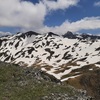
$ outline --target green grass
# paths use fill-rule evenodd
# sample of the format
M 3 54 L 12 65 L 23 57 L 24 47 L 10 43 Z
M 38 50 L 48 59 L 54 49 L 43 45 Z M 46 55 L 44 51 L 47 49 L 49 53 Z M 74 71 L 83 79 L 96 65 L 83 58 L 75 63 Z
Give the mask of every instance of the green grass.
M 71 87 L 64 85 L 60 85 L 56 83 L 50 81 L 42 80 L 38 80 L 35 78 L 34 77 L 32 73 L 34 69 L 35 68 L 30 68 L 20 67 L 16 65 L 10 64 L 8 64 L 0 62 L 0 100 L 41 100 L 41 97 L 50 95 L 52 93 L 63 93 L 61 94 L 65 93 L 66 95 L 66 93 L 71 96 L 74 95 L 75 91 Z M 30 73 L 26 74 L 27 69 L 28 71 L 29 69 Z

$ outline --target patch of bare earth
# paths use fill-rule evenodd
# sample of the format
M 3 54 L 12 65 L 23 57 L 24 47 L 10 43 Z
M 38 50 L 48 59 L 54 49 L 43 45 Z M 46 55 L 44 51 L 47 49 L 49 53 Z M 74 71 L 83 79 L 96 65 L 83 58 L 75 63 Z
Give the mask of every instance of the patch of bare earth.
M 62 77 L 63 78 L 68 77 L 72 75 L 75 75 L 75 72 L 80 72 L 80 76 L 74 78 L 70 78 L 64 83 L 69 84 L 70 84 L 70 85 L 75 87 L 75 88 L 87 90 L 87 93 L 95 98 L 95 100 L 100 100 L 100 68 L 95 66 L 95 64 L 91 64 L 89 65 L 83 66 L 82 68 L 76 69 L 72 71 L 72 72 L 67 75 Z M 93 69 L 91 70 L 88 69 Z

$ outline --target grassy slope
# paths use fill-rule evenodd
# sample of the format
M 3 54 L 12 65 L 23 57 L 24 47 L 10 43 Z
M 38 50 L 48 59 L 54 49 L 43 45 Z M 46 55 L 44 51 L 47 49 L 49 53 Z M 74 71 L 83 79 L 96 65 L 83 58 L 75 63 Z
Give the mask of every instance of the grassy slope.
M 26 68 L 17 66 L 17 65 L 1 63 L 0 61 L 0 100 L 42 100 L 41 98 L 45 96 L 47 96 L 51 94 L 51 93 L 55 93 L 60 94 L 58 93 L 65 94 L 67 93 L 69 96 L 70 97 L 75 96 L 78 92 L 69 86 L 64 85 L 60 85 L 56 83 L 44 80 L 39 80 L 33 77 L 35 76 L 32 75 L 33 69 L 31 68 Z

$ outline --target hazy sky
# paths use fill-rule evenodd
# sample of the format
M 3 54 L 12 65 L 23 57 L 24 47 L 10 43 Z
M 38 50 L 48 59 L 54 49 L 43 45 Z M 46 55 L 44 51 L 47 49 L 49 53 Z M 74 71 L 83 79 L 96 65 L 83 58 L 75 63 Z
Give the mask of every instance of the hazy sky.
M 83 32 L 96 34 L 100 34 L 100 0 L 0 0 L 0 31 L 4 32 L 8 32 L 15 33 L 20 31 L 21 32 L 25 32 L 31 30 L 44 33 L 50 31 L 60 34 L 63 34 L 67 32 L 67 31 L 78 32 Z

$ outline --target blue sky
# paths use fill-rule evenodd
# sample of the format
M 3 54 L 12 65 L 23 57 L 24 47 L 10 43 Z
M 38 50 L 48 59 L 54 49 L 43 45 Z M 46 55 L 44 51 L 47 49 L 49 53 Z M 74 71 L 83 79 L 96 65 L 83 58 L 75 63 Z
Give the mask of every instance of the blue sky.
M 71 21 L 75 21 L 85 18 L 83 17 L 87 17 L 100 16 L 100 7 L 94 7 L 93 4 L 94 6 L 94 1 L 100 1 L 100 0 L 81 0 L 78 4 L 78 6 L 71 7 L 68 9 L 63 10 L 65 11 L 60 10 L 53 12 L 51 13 L 53 14 L 48 15 L 46 21 L 45 19 L 45 23 L 48 25 L 52 25 L 50 26 L 54 25 L 58 25 L 57 24 L 59 25 L 67 19 Z M 48 23 L 49 22 L 51 23 Z
M 0 27 L 0 31 L 7 32 L 15 33 L 20 31 L 23 32 L 31 30 L 44 33 L 50 31 L 52 31 L 59 34 L 62 34 L 68 31 L 85 33 L 100 34 L 100 0 L 61 0 L 23 0 L 25 1 L 17 0 L 8 0 L 10 3 L 7 2 L 7 0 L 2 0 L 4 1 L 0 1 L 0 6 L 2 10 L 9 12 L 11 12 L 11 16 L 10 13 L 6 14 L 5 13 L 7 12 L 4 12 L 0 11 L 0 20 L 1 22 Z M 4 8 L 6 7 L 7 5 L 9 9 Z M 16 6 L 14 8 L 12 5 L 12 4 Z M 11 6 L 11 11 L 10 9 Z M 65 1 L 65 5 L 64 3 Z M 61 6 L 60 4 L 61 2 Z

